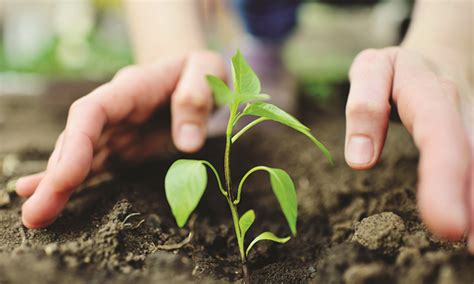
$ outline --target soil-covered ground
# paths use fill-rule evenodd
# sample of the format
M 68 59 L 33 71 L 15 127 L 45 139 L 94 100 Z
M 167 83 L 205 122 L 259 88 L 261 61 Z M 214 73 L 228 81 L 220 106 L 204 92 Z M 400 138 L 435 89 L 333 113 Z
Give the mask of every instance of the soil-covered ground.
M 292 177 L 297 188 L 299 205 L 298 235 L 285 244 L 259 243 L 249 257 L 250 280 L 256 283 L 474 283 L 474 257 L 467 255 L 465 242 L 447 243 L 430 234 L 420 221 L 416 209 L 416 182 L 417 152 L 403 126 L 397 123 L 391 124 L 383 156 L 378 166 L 371 171 L 352 171 L 343 160 L 344 119 L 342 111 L 320 111 L 306 103 L 301 117 L 330 149 L 336 161 L 335 166 L 329 165 L 320 152 L 303 136 L 291 130 L 268 123 L 254 129 L 241 138 L 233 150 L 234 181 L 239 179 L 247 169 L 255 165 L 266 165 L 286 169 Z M 38 148 L 32 140 L 19 151 L 0 151 L 0 268 L 0 283 L 136 283 L 205 283 L 243 281 L 236 242 L 227 205 L 212 181 L 187 229 L 177 229 L 164 196 L 163 182 L 165 172 L 173 160 L 154 160 L 133 169 L 112 171 L 112 178 L 103 176 L 90 181 L 79 189 L 58 221 L 47 229 L 28 230 L 20 224 L 21 199 L 15 196 L 13 182 L 20 175 L 42 169 L 48 156 L 44 148 Z M 251 176 L 244 191 L 240 210 L 255 208 L 257 219 L 247 238 L 268 229 L 282 236 L 290 233 L 264 173 Z M 204 150 L 193 156 L 212 161 L 215 165 L 222 166 L 223 140 L 217 138 L 208 141 Z M 0 144 L 7 140 L 14 146 L 15 137 L 7 135 L 8 122 L 0 130 Z

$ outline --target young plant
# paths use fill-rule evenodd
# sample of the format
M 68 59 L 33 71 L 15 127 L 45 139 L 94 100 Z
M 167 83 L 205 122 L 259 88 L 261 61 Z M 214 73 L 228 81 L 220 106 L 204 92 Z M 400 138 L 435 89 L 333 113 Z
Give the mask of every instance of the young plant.
M 247 256 L 257 242 L 266 240 L 281 243 L 287 242 L 291 236 L 279 237 L 271 232 L 264 232 L 259 235 L 245 247 L 245 236 L 255 219 L 255 214 L 253 210 L 249 210 L 240 216 L 237 209 L 241 199 L 242 188 L 247 178 L 253 173 L 259 171 L 264 171 L 269 174 L 271 186 L 285 217 L 292 235 L 296 235 L 297 211 L 297 198 L 294 184 L 290 176 L 282 169 L 259 166 L 250 169 L 239 182 L 235 196 L 231 181 L 230 157 L 231 147 L 247 130 L 264 121 L 269 120 L 278 122 L 296 130 L 306 136 L 321 150 L 328 160 L 332 163 L 331 155 L 324 145 L 320 142 L 310 133 L 310 129 L 289 114 L 274 105 L 264 102 L 270 96 L 260 93 L 260 80 L 239 51 L 232 58 L 232 72 L 234 91 L 230 90 L 228 86 L 220 79 L 211 75 L 207 75 L 207 81 L 214 94 L 215 102 L 219 105 L 225 105 L 229 107 L 230 113 L 226 131 L 226 144 L 224 156 L 224 183 L 223 185 L 218 172 L 212 164 L 204 160 L 195 160 L 183 159 L 175 161 L 169 169 L 165 178 L 165 189 L 167 199 L 178 226 L 183 227 L 191 214 L 197 206 L 207 186 L 207 166 L 215 176 L 220 192 L 226 200 L 231 213 L 242 263 L 245 264 Z M 239 120 L 245 116 L 258 117 L 234 134 L 234 129 Z M 242 111 L 239 111 L 241 104 L 246 104 Z

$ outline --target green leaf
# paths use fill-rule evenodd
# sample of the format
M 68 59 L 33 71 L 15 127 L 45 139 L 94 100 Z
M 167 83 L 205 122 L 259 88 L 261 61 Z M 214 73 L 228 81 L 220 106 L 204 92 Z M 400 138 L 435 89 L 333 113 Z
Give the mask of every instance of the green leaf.
M 254 102 L 269 100 L 270 98 L 270 96 L 266 94 L 254 94 L 245 93 L 237 95 L 236 94 L 236 99 L 237 99 L 239 103 L 243 103 Z
M 272 168 L 265 167 L 267 171 L 270 175 L 270 180 L 273 191 L 278 201 L 287 221 L 291 231 L 293 235 L 296 235 L 296 227 L 298 210 L 297 205 L 297 199 L 295 187 L 293 182 L 291 178 L 285 171 L 280 169 Z
M 246 250 L 246 255 L 248 255 L 250 251 L 257 242 L 262 241 L 271 241 L 279 243 L 286 243 L 291 237 L 287 236 L 289 237 L 281 238 L 276 236 L 271 232 L 263 232 L 252 241 L 249 245 Z
M 332 164 L 333 160 L 331 155 L 328 149 L 317 139 L 312 135 L 309 128 L 304 125 L 298 120 L 286 112 L 276 106 L 275 105 L 263 102 L 256 102 L 248 105 L 243 111 L 242 115 L 250 115 L 268 118 L 269 119 L 280 123 L 290 127 L 300 132 L 305 135 L 322 151 L 325 156 Z
M 262 117 L 266 117 L 267 118 L 283 124 L 295 129 L 299 131 L 301 130 L 305 130 L 309 131 L 310 129 L 304 125 L 290 114 L 286 112 L 274 105 L 269 103 L 261 102 L 256 102 L 248 105 L 243 111 L 243 115 L 250 115 Z
M 255 215 L 254 210 L 249 210 L 241 216 L 239 222 L 239 226 L 241 231 L 242 239 L 244 239 L 246 233 L 253 223 L 255 219 Z
M 239 184 L 238 189 L 236 202 L 240 201 L 242 187 L 247 178 L 253 173 L 257 171 L 265 171 L 269 173 L 272 189 L 278 201 L 292 233 L 294 235 L 296 235 L 296 228 L 298 208 L 295 186 L 291 178 L 285 171 L 280 169 L 263 166 L 256 166 L 250 170 L 244 175 Z
M 251 67 L 246 61 L 239 49 L 236 54 L 232 58 L 232 70 L 233 82 L 235 90 L 237 94 L 235 95 L 244 94 L 249 94 L 256 95 L 260 93 L 261 86 L 259 80 L 257 76 Z
M 232 92 L 228 87 L 224 81 L 217 77 L 212 75 L 207 75 L 206 78 L 211 89 L 212 89 L 214 97 L 216 104 L 220 106 L 224 105 L 229 104 L 232 102 Z
M 207 182 L 207 175 L 206 168 L 202 161 L 194 160 L 186 160 L 182 159 L 174 162 L 169 169 L 165 178 L 165 187 L 166 197 L 171 208 L 173 214 L 179 227 L 183 227 L 191 214 L 197 206 L 206 188 Z

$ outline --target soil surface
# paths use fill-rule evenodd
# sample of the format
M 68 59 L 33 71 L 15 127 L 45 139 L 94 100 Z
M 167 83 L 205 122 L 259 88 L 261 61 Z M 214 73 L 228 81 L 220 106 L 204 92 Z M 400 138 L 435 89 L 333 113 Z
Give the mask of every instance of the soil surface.
M 322 112 L 306 104 L 301 117 L 330 149 L 336 161 L 335 166 L 329 165 L 320 152 L 303 136 L 289 129 L 275 126 L 270 122 L 248 132 L 233 149 L 234 181 L 238 180 L 251 166 L 262 165 L 283 168 L 291 175 L 297 188 L 299 204 L 298 235 L 285 244 L 259 243 L 250 255 L 248 265 L 251 283 L 474 283 L 474 257 L 467 254 L 465 242 L 448 243 L 430 234 L 419 219 L 416 208 L 416 171 L 418 154 L 403 126 L 397 123 L 391 124 L 382 159 L 375 169 L 368 171 L 352 171 L 343 160 L 344 119 L 342 111 Z M 0 277 L 0 283 L 151 283 L 205 283 L 242 281 L 242 273 L 229 211 L 226 204 L 212 180 L 188 228 L 178 230 L 164 196 L 163 183 L 165 172 L 174 159 L 153 161 L 129 170 L 118 169 L 112 172 L 112 179 L 104 177 L 90 181 L 78 190 L 57 222 L 45 230 L 28 230 L 19 222 L 22 200 L 13 193 L 15 178 L 43 168 L 49 153 L 31 143 L 20 151 L 0 152 Z M 264 230 L 270 230 L 282 236 L 290 233 L 264 172 L 250 177 L 244 190 L 239 211 L 255 208 L 257 219 L 248 234 L 247 241 Z M 222 167 L 223 139 L 212 139 L 207 142 L 205 149 L 192 157 L 210 160 L 218 167 Z M 1 140 L 8 139 L 13 146 L 15 137 L 3 135 L 0 128 Z

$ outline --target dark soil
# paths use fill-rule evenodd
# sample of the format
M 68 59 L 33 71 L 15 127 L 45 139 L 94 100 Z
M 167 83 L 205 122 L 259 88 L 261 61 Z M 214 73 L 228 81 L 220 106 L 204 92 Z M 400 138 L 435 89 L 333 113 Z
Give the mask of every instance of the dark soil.
M 269 123 L 247 133 L 233 150 L 234 182 L 251 166 L 262 164 L 285 169 L 292 176 L 298 191 L 299 206 L 298 235 L 284 245 L 260 243 L 250 255 L 248 266 L 252 283 L 461 283 L 472 284 L 474 280 L 474 257 L 467 254 L 465 242 L 447 243 L 430 234 L 419 220 L 416 208 L 416 180 L 417 152 L 404 128 L 399 123 L 392 123 L 383 156 L 378 166 L 371 171 L 354 171 L 348 168 L 343 160 L 344 120 L 341 112 L 322 113 L 309 106 L 302 118 L 310 125 L 314 133 L 330 148 L 337 164 L 332 167 L 304 136 Z M 130 170 L 115 170 L 112 179 L 82 187 L 73 197 L 62 216 L 49 228 L 41 230 L 28 230 L 20 224 L 20 211 L 22 200 L 11 191 L 14 179 L 23 174 L 40 169 L 49 154 L 43 150 L 37 151 L 34 145 L 15 154 L 0 152 L 0 162 L 4 171 L 0 178 L 0 283 L 132 283 L 182 283 L 193 282 L 206 283 L 240 281 L 243 277 L 229 212 L 225 201 L 211 181 L 189 229 L 178 229 L 172 217 L 164 196 L 163 183 L 164 175 L 172 160 L 153 161 Z M 283 216 L 269 186 L 268 178 L 262 173 L 251 177 L 244 191 L 240 210 L 255 209 L 257 218 L 247 240 L 266 229 L 281 235 L 290 234 Z M 222 165 L 223 142 L 221 138 L 208 141 L 205 149 L 194 156 Z M 163 250 L 161 245 L 173 245 L 185 240 L 191 230 L 193 234 L 191 241 L 179 249 Z M 15 139 L 1 135 L 1 139 Z

